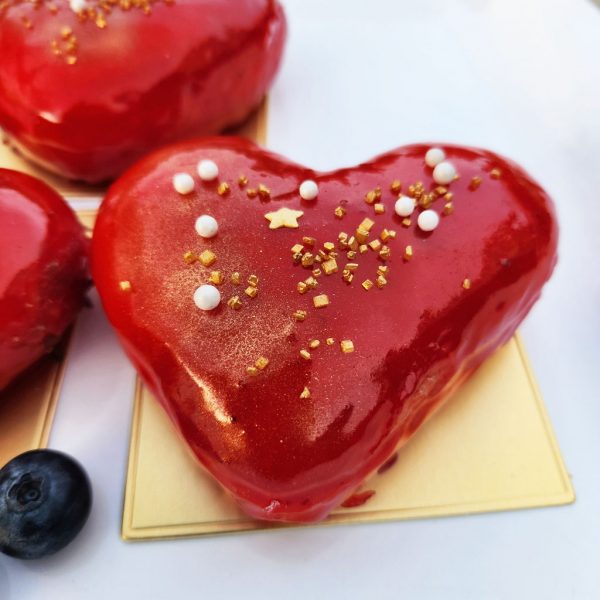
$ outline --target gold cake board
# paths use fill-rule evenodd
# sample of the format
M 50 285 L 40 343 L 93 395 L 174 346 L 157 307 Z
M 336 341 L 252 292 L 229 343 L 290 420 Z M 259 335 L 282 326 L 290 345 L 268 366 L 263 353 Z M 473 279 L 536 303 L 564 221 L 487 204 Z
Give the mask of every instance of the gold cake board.
M 396 463 L 385 473 L 374 476 L 360 488 L 377 492 L 365 505 L 352 509 L 338 509 L 322 524 L 361 523 L 443 516 L 569 504 L 575 500 L 574 492 L 520 339 L 516 336 L 485 363 L 448 403 L 429 420 L 400 452 Z M 246 517 L 227 494 L 200 467 L 178 435 L 162 408 L 143 385 L 137 382 L 123 518 L 122 535 L 125 540 L 143 540 L 270 529 L 286 526 L 259 522 Z

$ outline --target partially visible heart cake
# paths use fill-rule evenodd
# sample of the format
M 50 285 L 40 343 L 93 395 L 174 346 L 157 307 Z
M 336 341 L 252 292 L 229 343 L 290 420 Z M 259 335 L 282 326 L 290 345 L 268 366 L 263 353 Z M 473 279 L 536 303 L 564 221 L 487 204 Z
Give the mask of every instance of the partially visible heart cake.
M 247 513 L 259 519 L 303 522 L 320 520 L 348 498 L 368 475 L 383 464 L 495 349 L 507 341 L 535 302 L 556 261 L 557 230 L 552 203 L 543 190 L 517 165 L 488 151 L 455 146 L 415 145 L 402 147 L 354 168 L 322 174 L 294 164 L 239 138 L 211 138 L 192 141 L 161 150 L 141 161 L 112 186 L 98 216 L 93 242 L 93 272 L 105 309 L 127 352 L 148 387 L 155 394 L 200 462 L 237 500 Z

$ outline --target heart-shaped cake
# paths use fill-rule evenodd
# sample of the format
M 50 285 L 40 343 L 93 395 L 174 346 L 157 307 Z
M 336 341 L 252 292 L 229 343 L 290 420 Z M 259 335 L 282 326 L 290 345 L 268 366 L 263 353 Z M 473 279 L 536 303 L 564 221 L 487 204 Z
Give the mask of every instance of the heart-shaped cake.
M 260 102 L 272 82 L 280 63 L 286 35 L 286 20 L 278 0 L 56 0 L 52 2 L 17 0 L 0 1 L 0 124 L 15 147 L 28 158 L 64 176 L 96 183 L 115 177 L 151 149 L 192 135 L 211 135 L 241 122 Z
M 89 284 L 87 259 L 88 243 L 83 230 L 74 213 L 62 198 L 46 184 L 32 177 L 12 170 L 0 169 L 0 390 L 7 386 L 17 375 L 54 348 L 83 305 Z
M 371 472 L 380 467 L 496 348 L 507 341 L 535 302 L 556 261 L 557 231 L 552 204 L 545 192 L 517 165 L 488 151 L 454 146 L 409 145 L 354 168 L 321 173 L 292 163 L 240 138 L 207 138 L 169 147 L 142 160 L 113 185 L 101 207 L 93 238 L 93 274 L 106 311 L 140 376 L 160 401 L 197 458 L 251 516 L 262 519 L 302 522 L 320 520 L 349 496 Z

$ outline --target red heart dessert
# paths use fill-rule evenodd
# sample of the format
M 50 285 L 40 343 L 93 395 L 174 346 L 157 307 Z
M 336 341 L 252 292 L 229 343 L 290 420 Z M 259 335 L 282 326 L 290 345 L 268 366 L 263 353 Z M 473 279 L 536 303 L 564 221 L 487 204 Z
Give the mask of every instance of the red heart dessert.
M 0 3 L 0 122 L 12 144 L 30 159 L 66 177 L 96 182 L 112 178 L 149 150 L 171 141 L 194 135 L 213 134 L 240 122 L 260 103 L 279 66 L 286 33 L 284 12 L 276 0 L 62 0 L 43 3 L 20 0 L 7 0 Z
M 0 391 L 17 375 L 45 354 L 52 350 L 81 308 L 89 282 L 87 263 L 88 242 L 75 215 L 61 197 L 43 182 L 24 174 L 0 168 Z
M 484 150 L 450 146 L 430 149 L 422 144 L 402 147 L 354 168 L 318 174 L 238 138 L 214 138 L 192 141 L 159 151 L 136 165 L 112 186 L 101 208 L 93 238 L 92 271 L 105 308 L 139 374 L 164 407 L 198 459 L 252 516 L 262 519 L 304 522 L 321 519 L 353 493 L 497 347 L 507 341 L 535 302 L 556 261 L 557 230 L 552 204 L 542 189 L 514 163 Z

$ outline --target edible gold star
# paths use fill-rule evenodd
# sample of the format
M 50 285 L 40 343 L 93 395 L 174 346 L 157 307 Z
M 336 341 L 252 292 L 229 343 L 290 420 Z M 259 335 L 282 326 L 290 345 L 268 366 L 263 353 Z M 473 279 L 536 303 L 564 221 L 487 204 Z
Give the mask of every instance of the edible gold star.
M 303 211 L 295 210 L 283 207 L 276 211 L 265 214 L 265 218 L 270 222 L 269 229 L 277 229 L 281 227 L 294 228 L 300 227 L 297 221 L 304 214 Z

